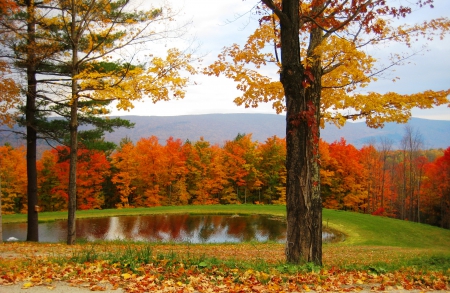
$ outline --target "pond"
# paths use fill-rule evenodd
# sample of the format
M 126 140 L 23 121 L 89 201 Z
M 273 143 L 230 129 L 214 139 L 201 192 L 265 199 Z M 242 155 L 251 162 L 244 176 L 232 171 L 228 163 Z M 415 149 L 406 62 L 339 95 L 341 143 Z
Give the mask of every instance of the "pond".
M 241 216 L 235 215 L 200 215 L 170 214 L 163 215 L 127 216 L 103 218 L 77 219 L 76 223 L 77 229 L 77 238 L 89 241 L 104 240 L 127 240 L 157 242 L 219 243 L 230 242 L 234 243 L 251 241 L 264 242 L 269 241 L 284 242 L 286 238 L 286 223 L 284 218 L 262 215 Z M 67 221 L 39 223 L 39 242 L 64 242 L 67 237 Z M 13 236 L 23 242 L 26 238 L 27 224 L 22 223 L 3 224 L 3 241 Z M 323 242 L 335 241 L 339 236 L 335 231 L 323 230 Z

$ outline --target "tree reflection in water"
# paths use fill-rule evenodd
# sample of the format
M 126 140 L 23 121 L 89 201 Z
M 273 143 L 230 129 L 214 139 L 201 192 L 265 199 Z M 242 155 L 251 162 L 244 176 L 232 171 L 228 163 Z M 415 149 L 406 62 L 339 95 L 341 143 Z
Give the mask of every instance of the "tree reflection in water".
M 224 215 L 197 215 L 175 214 L 170 215 L 123 216 L 119 217 L 84 219 L 77 219 L 77 237 L 90 241 L 101 240 L 126 240 L 160 242 L 165 242 L 214 243 L 255 241 L 262 242 L 269 241 L 284 242 L 286 235 L 286 223 L 284 219 L 265 215 L 240 216 Z M 56 221 L 49 223 L 41 223 L 39 228 L 41 241 L 50 242 L 64 241 L 66 236 L 67 221 Z M 23 224 L 5 224 L 3 228 L 3 240 L 13 236 L 21 240 L 25 240 L 26 228 Z M 330 237 L 329 233 L 325 233 L 324 238 Z

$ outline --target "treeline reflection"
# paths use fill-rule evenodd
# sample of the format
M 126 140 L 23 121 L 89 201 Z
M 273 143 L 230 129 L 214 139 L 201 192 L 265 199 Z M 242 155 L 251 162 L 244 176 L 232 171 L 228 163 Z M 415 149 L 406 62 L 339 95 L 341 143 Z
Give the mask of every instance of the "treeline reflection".
M 118 217 L 83 219 L 77 219 L 77 237 L 88 241 L 105 240 L 125 240 L 159 242 L 219 243 L 228 242 L 243 242 L 252 241 L 263 242 L 267 241 L 284 242 L 286 238 L 286 223 L 284 219 L 271 216 L 259 215 L 246 216 L 218 215 L 197 215 L 173 214 L 168 215 L 124 216 Z M 49 223 L 41 223 L 39 229 L 41 242 L 57 242 L 66 240 L 67 221 L 57 221 Z M 26 225 L 20 224 L 7 224 L 4 228 L 4 240 L 11 236 L 23 240 L 26 234 Z M 329 239 L 332 234 L 324 232 L 324 240 Z

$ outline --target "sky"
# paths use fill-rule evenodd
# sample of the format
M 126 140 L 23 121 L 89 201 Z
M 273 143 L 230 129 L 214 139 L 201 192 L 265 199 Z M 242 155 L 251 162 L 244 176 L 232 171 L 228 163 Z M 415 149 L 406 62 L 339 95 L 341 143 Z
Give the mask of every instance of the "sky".
M 248 13 L 258 1 L 254 0 L 229 0 L 225 1 L 197 0 L 166 0 L 172 7 L 180 10 L 179 17 L 180 21 L 192 20 L 191 26 L 185 38 L 187 40 L 194 40 L 195 46 L 199 45 L 196 52 L 202 56 L 204 66 L 213 63 L 223 48 L 234 43 L 243 44 L 258 24 L 257 19 Z M 158 102 L 154 105 L 151 101 L 135 102 L 135 108 L 129 111 L 112 111 L 112 115 L 169 116 L 190 115 L 220 113 L 257 113 L 276 114 L 270 103 L 266 104 L 260 104 L 258 108 L 247 108 L 234 104 L 233 100 L 241 94 L 236 88 L 236 84 L 231 80 L 224 77 L 211 77 L 197 74 L 189 79 L 197 84 L 190 86 L 186 89 L 186 95 L 184 99 Z M 442 90 L 450 88 L 450 33 L 445 40 L 436 40 L 426 44 L 427 48 L 408 60 L 408 64 L 396 67 L 377 82 L 370 85 L 366 90 L 383 93 L 392 91 L 402 94 L 409 94 L 430 89 L 435 90 Z M 449 16 L 450 8 L 450 0 L 434 0 L 434 9 L 424 8 L 417 12 L 413 13 L 413 17 L 407 19 L 412 23 L 433 18 Z M 412 111 L 413 117 L 429 119 L 450 120 L 450 108 L 445 105 L 440 107 L 428 110 L 416 109 Z M 387 55 L 398 50 L 407 51 L 405 47 L 390 46 L 373 48 L 368 52 L 382 62 L 387 62 Z M 414 49 L 420 49 L 424 43 L 414 44 Z M 396 82 L 392 82 L 393 77 L 401 77 Z M 408 0 L 396 0 L 407 4 Z M 186 45 L 180 42 L 181 47 Z

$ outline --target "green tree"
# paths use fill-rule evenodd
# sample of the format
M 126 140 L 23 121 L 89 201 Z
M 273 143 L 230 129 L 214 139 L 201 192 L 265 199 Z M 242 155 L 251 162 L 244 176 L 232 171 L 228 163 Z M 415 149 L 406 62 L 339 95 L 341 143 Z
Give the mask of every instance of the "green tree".
M 139 53 L 123 54 L 127 51 L 117 52 L 122 49 L 141 46 L 150 41 L 158 40 L 165 33 L 165 37 L 174 37 L 180 34 L 179 30 L 157 31 L 158 25 L 173 18 L 173 13 L 168 7 L 151 9 L 147 11 L 134 10 L 129 1 L 104 1 L 100 0 L 82 1 L 73 0 L 69 1 L 48 1 L 45 6 L 53 8 L 52 16 L 42 19 L 42 29 L 48 33 L 50 40 L 59 44 L 59 48 L 51 59 L 45 59 L 40 72 L 51 77 L 44 80 L 48 88 L 45 96 L 40 106 L 55 111 L 65 112 L 63 117 L 68 117 L 69 125 L 71 155 L 69 187 L 69 215 L 68 244 L 73 243 L 75 236 L 76 174 L 78 141 L 79 137 L 78 128 L 83 122 L 79 115 L 89 113 L 94 115 L 107 114 L 106 102 L 116 101 L 118 109 L 128 109 L 133 107 L 132 101 L 148 96 L 155 102 L 159 100 L 168 100 L 171 95 L 182 98 L 184 94 L 183 89 L 188 80 L 180 76 L 180 71 L 185 70 L 192 72 L 195 70 L 187 63 L 192 59 L 189 55 L 174 49 L 169 49 L 165 59 L 149 55 L 147 64 L 141 62 L 139 66 L 134 66 L 129 61 L 140 59 Z M 59 121 L 51 123 L 55 125 L 63 122 Z M 96 126 L 97 121 L 89 120 Z M 60 107 L 65 107 L 69 112 Z

